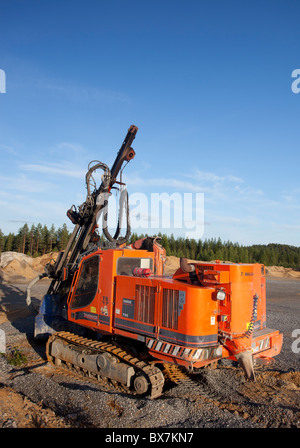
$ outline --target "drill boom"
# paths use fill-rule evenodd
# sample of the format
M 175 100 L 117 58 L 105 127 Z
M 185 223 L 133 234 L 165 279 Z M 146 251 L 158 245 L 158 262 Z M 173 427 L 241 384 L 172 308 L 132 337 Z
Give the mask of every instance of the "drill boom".
M 112 167 L 110 171 L 105 164 L 99 162 L 87 172 L 86 178 L 88 194 L 85 202 L 79 208 L 78 212 L 71 209 L 67 210 L 67 215 L 75 225 L 73 232 L 64 251 L 60 253 L 54 266 L 46 268 L 47 274 L 53 280 L 49 289 L 49 293 L 54 293 L 58 288 L 62 280 L 63 272 L 66 267 L 70 270 L 75 266 L 79 255 L 86 250 L 90 241 L 97 222 L 97 217 L 107 204 L 107 195 L 116 182 L 117 177 L 121 170 L 124 162 L 128 162 L 133 159 L 135 153 L 131 146 L 138 130 L 136 126 L 132 125 L 129 129 Z M 101 185 L 91 193 L 89 187 L 89 180 L 93 172 L 99 168 L 104 169 Z M 107 232 L 107 228 L 103 228 L 105 235 Z M 109 238 L 111 242 L 114 239 Z

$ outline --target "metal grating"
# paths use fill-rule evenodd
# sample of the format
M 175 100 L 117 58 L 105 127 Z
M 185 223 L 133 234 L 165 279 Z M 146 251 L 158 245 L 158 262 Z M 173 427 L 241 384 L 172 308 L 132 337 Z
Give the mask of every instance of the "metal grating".
M 147 323 L 154 324 L 155 308 L 155 292 L 157 288 L 143 285 L 136 285 L 135 308 L 135 320 Z
M 179 299 L 179 291 L 171 289 L 163 289 L 162 314 L 162 326 L 165 327 L 177 330 L 178 328 L 178 321 Z
M 197 269 L 202 272 L 203 272 L 207 270 L 213 270 L 211 271 L 215 270 L 215 267 L 210 265 L 206 265 L 202 264 L 204 265 L 197 264 Z

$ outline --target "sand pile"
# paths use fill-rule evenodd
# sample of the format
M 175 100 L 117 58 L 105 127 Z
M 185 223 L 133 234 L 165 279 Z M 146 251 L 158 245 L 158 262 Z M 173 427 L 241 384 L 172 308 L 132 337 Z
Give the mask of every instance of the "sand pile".
M 56 252 L 48 254 L 35 258 L 20 253 L 14 252 L 5 252 L 1 254 L 0 261 L 0 279 L 4 282 L 27 282 L 35 278 L 40 274 L 44 272 L 45 265 L 51 261 L 57 259 L 58 253 Z
M 31 264 L 32 268 L 36 270 L 41 273 L 44 272 L 44 268 L 46 264 L 50 263 L 52 261 L 54 262 L 56 259 L 58 255 L 58 252 L 51 252 L 53 253 L 46 254 L 42 256 L 36 258 L 32 258 L 31 260 Z
M 31 258 L 31 257 L 24 254 L 11 251 L 7 251 L 9 252 L 2 252 L 0 256 L 0 268 L 2 269 L 6 267 L 10 262 L 16 260 L 20 262 L 24 261 L 26 262 L 30 262 Z
M 165 275 L 169 275 L 167 276 L 174 274 L 177 269 L 179 268 L 180 264 L 180 258 L 173 256 L 168 256 L 166 262 L 164 271 Z
M 287 268 L 280 266 L 267 266 L 266 269 L 267 276 L 272 277 L 276 277 L 291 278 L 300 279 L 300 271 L 292 269 L 293 268 Z
M 5 274 L 10 275 L 8 276 L 15 275 L 22 276 L 28 279 L 30 279 L 36 277 L 39 273 L 39 272 L 32 268 L 30 264 L 24 260 L 20 261 L 17 259 L 9 262 L 3 270 L 4 270 Z

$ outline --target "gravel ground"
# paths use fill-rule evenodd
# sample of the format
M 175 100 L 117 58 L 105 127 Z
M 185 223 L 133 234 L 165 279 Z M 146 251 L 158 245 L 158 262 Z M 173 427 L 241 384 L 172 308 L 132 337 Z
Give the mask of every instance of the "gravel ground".
M 0 427 L 83 428 L 137 429 L 146 428 L 158 430 L 171 431 L 179 428 L 183 431 L 199 428 L 300 428 L 300 353 L 292 352 L 292 344 L 297 347 L 297 342 L 291 333 L 300 326 L 300 281 L 285 279 L 267 279 L 267 324 L 269 328 L 276 328 L 283 332 L 284 340 L 282 352 L 276 358 L 275 366 L 257 369 L 257 380 L 254 384 L 246 381 L 240 369 L 226 365 L 214 370 L 205 369 L 201 374 L 193 375 L 187 383 L 169 384 L 164 395 L 156 400 L 132 397 L 87 380 L 57 371 L 46 362 L 44 345 L 33 340 L 33 318 L 26 310 L 24 291 L 27 285 L 1 285 L 1 308 L 6 310 L 10 320 L 1 319 L 0 329 L 6 333 L 6 357 L 0 356 Z M 27 357 L 26 365 L 14 366 L 7 362 L 7 356 L 17 348 Z M 46 287 L 45 284 L 34 290 L 36 304 L 42 296 Z M 22 318 L 13 319 L 17 310 L 8 308 L 13 299 Z M 298 346 L 300 352 L 300 338 Z

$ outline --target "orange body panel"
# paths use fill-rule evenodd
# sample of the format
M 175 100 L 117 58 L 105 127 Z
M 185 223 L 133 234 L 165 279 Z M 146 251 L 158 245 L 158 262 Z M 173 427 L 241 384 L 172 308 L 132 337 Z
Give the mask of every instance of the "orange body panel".
M 194 263 L 197 277 L 193 277 L 179 269 L 172 278 L 155 275 L 144 277 L 133 276 L 133 272 L 144 272 L 141 268 L 145 268 L 144 273 L 154 269 L 155 254 L 146 250 L 122 248 L 116 249 L 99 250 L 83 258 L 73 282 L 68 299 L 68 318 L 72 321 L 95 330 L 103 334 L 123 336 L 143 342 L 151 355 L 156 358 L 187 366 L 200 367 L 222 357 L 231 357 L 243 350 L 252 350 L 254 355 L 268 357 L 280 351 L 282 339 L 277 331 L 265 329 L 266 321 L 265 268 L 259 264 L 209 263 Z M 221 301 L 218 295 L 220 290 L 225 294 Z
M 75 322 L 80 325 L 88 327 L 100 332 L 110 334 L 114 332 L 113 322 L 114 313 L 113 309 L 114 305 L 115 281 L 117 270 L 117 260 L 120 258 L 136 258 L 138 253 L 139 257 L 147 259 L 153 260 L 153 255 L 147 251 L 138 251 L 123 249 L 121 250 L 99 250 L 85 257 L 79 266 L 78 275 L 74 276 L 74 280 L 68 298 L 68 319 Z M 74 298 L 79 279 L 82 273 L 82 264 L 87 260 L 94 257 L 98 257 L 99 261 L 99 268 L 97 282 L 97 287 L 93 299 L 84 306 L 80 307 L 74 306 Z
M 217 314 L 217 303 L 210 298 L 215 289 L 209 288 L 200 289 L 194 286 L 180 284 L 176 281 L 159 277 L 154 277 L 146 279 L 122 276 L 117 276 L 116 283 L 115 327 L 138 333 L 173 343 L 194 347 L 217 344 L 218 335 Z
M 260 264 L 219 263 L 195 263 L 196 270 L 204 274 L 203 282 L 207 285 L 213 285 L 217 290 L 222 289 L 226 292 L 226 296 L 225 300 L 219 302 L 219 314 L 224 317 L 220 322 L 219 329 L 232 335 L 239 335 L 247 331 L 251 320 L 253 309 L 253 296 L 258 295 L 257 312 L 257 317 L 254 329 L 264 328 L 266 318 L 266 303 L 265 276 L 264 267 Z M 209 272 L 214 272 L 213 276 Z M 212 278 L 215 280 L 213 283 Z
M 248 330 L 248 327 L 251 320 L 253 305 L 253 297 L 257 294 L 261 302 L 259 307 L 261 312 L 263 304 L 261 293 L 261 285 L 258 278 L 262 277 L 256 268 L 260 269 L 260 265 L 253 265 L 241 264 L 239 265 L 232 265 L 230 269 L 231 297 L 230 296 L 231 304 L 231 318 L 230 329 L 232 334 L 241 334 Z

